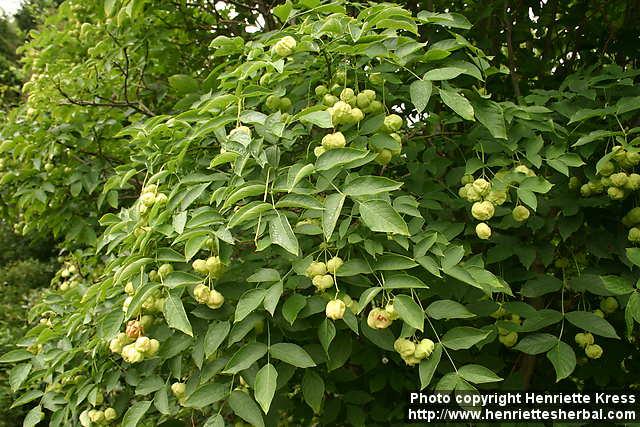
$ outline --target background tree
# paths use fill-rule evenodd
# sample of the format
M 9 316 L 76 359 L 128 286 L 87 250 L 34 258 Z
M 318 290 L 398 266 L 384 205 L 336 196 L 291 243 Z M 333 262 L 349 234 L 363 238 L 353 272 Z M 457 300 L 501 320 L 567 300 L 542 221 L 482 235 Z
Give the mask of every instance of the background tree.
M 0 16 L 0 98 L 1 102 L 0 107 L 3 110 L 13 105 L 16 101 L 19 90 L 19 79 L 17 75 L 17 60 L 16 49 L 19 42 L 19 38 L 16 33 L 13 24 L 4 16 Z
M 17 341 L 22 338 L 30 326 L 26 316 L 33 302 L 40 299 L 42 288 L 48 287 L 53 274 L 57 267 L 55 260 L 55 246 L 49 235 L 33 235 L 26 237 L 20 236 L 10 222 L 12 218 L 4 216 L 0 228 L 0 284 L 3 296 L 0 311 L 0 328 L 2 337 L 0 344 L 3 353 L 13 349 Z M 20 102 L 20 90 L 22 83 L 19 48 L 23 43 L 28 30 L 19 19 L 12 20 L 4 15 L 0 20 L 0 114 L 4 114 Z M 10 367 L 4 365 L 0 370 L 0 425 L 13 426 L 21 424 L 27 411 L 24 407 L 10 408 L 14 397 L 9 383 Z M 34 17 L 26 4 L 18 13 L 23 18 L 29 18 L 33 28 L 37 20 L 41 19 L 42 9 Z M 36 1 L 29 4 L 34 6 Z
M 567 76 L 597 64 L 615 63 L 621 66 L 637 66 L 638 57 L 635 42 L 639 36 L 637 26 L 631 24 L 639 21 L 637 0 L 581 2 L 496 1 L 471 3 L 462 1 L 437 1 L 405 2 L 406 7 L 416 13 L 421 10 L 448 10 L 460 12 L 475 24 L 466 36 L 500 63 L 510 68 L 511 73 L 502 80 L 502 88 L 497 85 L 491 87 L 491 93 L 504 95 L 508 98 L 528 94 L 531 89 L 556 89 Z

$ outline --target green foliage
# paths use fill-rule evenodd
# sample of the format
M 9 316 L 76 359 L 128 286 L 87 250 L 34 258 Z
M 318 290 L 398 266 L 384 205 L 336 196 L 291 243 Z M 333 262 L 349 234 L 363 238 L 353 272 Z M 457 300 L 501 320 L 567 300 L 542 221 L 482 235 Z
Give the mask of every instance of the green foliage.
M 20 8 L 13 17 L 17 25 L 23 33 L 27 34 L 30 31 L 36 29 L 48 15 L 55 13 L 55 9 L 61 4 L 63 0 L 23 0 Z
M 19 43 L 19 39 L 14 26 L 5 16 L 0 15 L 0 111 L 3 111 L 16 102 L 19 92 L 20 80 L 18 76 L 18 70 L 16 52 L 16 48 Z
M 0 244 L 2 251 L 2 257 L 0 263 L 0 285 L 2 289 L 2 301 L 0 305 L 0 347 L 3 353 L 13 350 L 16 342 L 20 340 L 28 330 L 27 312 L 34 302 L 41 297 L 43 287 L 47 287 L 54 273 L 55 265 L 49 260 L 44 261 L 28 257 L 38 253 L 43 259 L 45 254 L 49 255 L 46 245 L 26 244 L 25 239 L 17 237 L 4 227 Z M 19 424 L 27 412 L 21 408 L 11 409 L 14 393 L 19 386 L 18 379 L 25 377 L 28 373 L 25 367 L 13 367 L 5 365 L 0 368 L 0 425 L 11 426 Z
M 261 31 L 246 32 L 259 16 L 251 7 L 215 11 L 202 4 L 106 1 L 95 4 L 66 1 L 24 48 L 27 100 L 9 114 L 0 131 L 4 169 L 1 181 L 5 216 L 19 218 L 18 231 L 55 235 L 68 255 L 50 290 L 32 307 L 29 318 L 40 321 L 0 361 L 12 366 L 16 403 L 32 408 L 27 421 L 48 412 L 50 425 L 98 425 L 111 407 L 124 426 L 155 425 L 171 420 L 218 426 L 225 421 L 256 425 L 309 424 L 393 425 L 402 422 L 405 391 L 425 388 L 448 391 L 491 388 L 578 389 L 635 387 L 640 294 L 636 288 L 640 215 L 636 210 L 640 157 L 637 118 L 640 101 L 636 69 L 613 64 L 584 67 L 560 81 L 550 81 L 519 83 L 529 68 L 514 69 L 513 22 L 506 29 L 507 55 L 497 53 L 462 14 L 405 9 L 394 4 L 288 2 L 275 7 Z M 562 40 L 550 39 L 552 57 Z M 483 23 L 470 6 L 471 22 Z

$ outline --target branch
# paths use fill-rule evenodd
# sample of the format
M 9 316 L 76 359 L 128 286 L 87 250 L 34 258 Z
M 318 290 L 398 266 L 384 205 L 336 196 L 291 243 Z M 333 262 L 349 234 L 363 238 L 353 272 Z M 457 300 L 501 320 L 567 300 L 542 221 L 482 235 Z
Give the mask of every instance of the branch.
M 551 53 L 554 32 L 556 20 L 556 16 L 558 7 L 558 0 L 552 0 L 551 5 L 550 20 L 549 24 L 547 28 L 547 33 L 544 40 L 544 45 L 543 49 L 542 58 L 543 64 L 547 61 Z
M 322 49 L 322 53 L 324 57 L 326 63 L 328 75 L 328 81 L 332 81 L 331 80 L 333 77 L 332 69 L 331 65 L 332 63 L 327 54 L 326 50 Z
M 98 155 L 106 161 L 109 165 L 110 166 L 115 169 L 114 163 L 116 159 L 104 154 L 101 141 L 102 141 L 102 131 L 98 132 L 95 127 L 92 130 L 94 136 L 94 140 L 97 146 L 98 150 Z
M 237 1 L 231 0 L 226 0 L 225 2 L 233 5 L 237 7 L 244 8 L 248 10 L 259 12 L 260 11 L 258 8 L 250 6 L 246 4 L 241 3 Z
M 258 9 L 263 18 L 265 22 L 264 27 L 266 31 L 271 31 L 277 28 L 275 20 L 271 12 L 271 5 L 266 3 L 264 0 L 258 0 L 257 3 Z
M 86 150 L 80 147 L 73 145 L 67 143 L 67 142 L 61 140 L 56 142 L 57 143 L 71 150 L 93 157 L 98 157 L 102 158 L 106 161 L 113 167 L 113 162 L 120 163 L 120 161 L 103 153 L 98 153 Z M 82 162 L 82 161 L 78 156 L 77 158 Z
M 125 58 L 124 79 L 124 96 L 125 102 L 129 103 L 128 92 L 129 67 L 130 66 L 129 62 L 129 58 L 127 52 L 127 48 L 126 45 L 123 49 L 123 53 Z
M 145 39 L 144 42 L 145 51 L 144 55 L 143 64 L 137 86 L 136 91 L 136 96 L 140 99 L 140 93 L 142 86 L 148 89 L 144 81 L 144 78 L 148 64 L 149 49 L 149 45 L 148 40 Z
M 122 47 L 124 59 L 125 59 L 125 64 L 124 68 L 119 62 L 114 62 L 114 64 L 123 75 L 124 79 L 124 85 L 123 92 L 125 101 L 127 104 L 131 104 L 129 100 L 128 91 L 128 84 L 130 72 L 130 62 L 127 50 L 127 46 L 123 46 L 115 36 L 107 30 L 107 33 L 113 40 L 118 46 Z
M 130 108 L 140 113 L 152 117 L 156 115 L 141 102 L 135 103 L 131 102 L 113 101 L 96 102 L 77 99 L 71 97 L 63 91 L 58 81 L 56 86 L 60 94 L 66 99 L 68 104 L 83 106 L 118 108 Z M 61 104 L 65 106 L 65 103 Z

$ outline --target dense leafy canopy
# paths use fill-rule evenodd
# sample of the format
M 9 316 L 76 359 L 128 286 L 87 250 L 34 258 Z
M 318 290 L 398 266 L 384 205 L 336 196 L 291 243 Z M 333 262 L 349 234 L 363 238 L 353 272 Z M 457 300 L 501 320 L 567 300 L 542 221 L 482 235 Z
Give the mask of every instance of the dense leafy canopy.
M 528 10 L 496 1 L 480 12 L 469 6 L 468 16 L 443 10 L 462 10 L 462 5 L 369 4 L 304 0 L 297 3 L 211 6 L 211 2 L 127 1 L 82 2 L 67 0 L 47 19 L 24 47 L 24 102 L 9 112 L 1 127 L 3 211 L 22 233 L 51 233 L 68 256 L 51 289 L 30 313 L 39 323 L 0 362 L 11 364 L 10 386 L 17 392 L 15 405 L 31 406 L 24 425 L 34 425 L 45 417 L 51 425 L 99 425 L 116 420 L 125 426 L 154 425 L 174 419 L 212 426 L 239 421 L 254 425 L 309 424 L 387 425 L 403 421 L 405 391 L 420 388 L 463 392 L 479 388 L 627 388 L 638 376 L 636 323 L 640 321 L 640 293 L 636 288 L 640 235 L 637 195 L 640 185 L 637 117 L 640 103 L 634 52 L 612 23 L 607 41 L 596 30 L 589 46 L 576 47 L 569 34 L 557 35 L 546 11 L 566 6 L 554 1 L 533 8 L 538 27 L 526 22 Z M 597 65 L 592 52 L 603 42 L 608 47 Z

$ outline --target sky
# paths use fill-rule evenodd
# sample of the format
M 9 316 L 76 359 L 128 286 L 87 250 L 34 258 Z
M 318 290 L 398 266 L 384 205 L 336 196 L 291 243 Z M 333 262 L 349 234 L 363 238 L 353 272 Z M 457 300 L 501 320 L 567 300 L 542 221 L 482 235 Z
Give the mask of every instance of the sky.
M 0 0 L 0 8 L 4 10 L 6 14 L 11 15 L 13 15 L 18 10 L 22 0 Z

